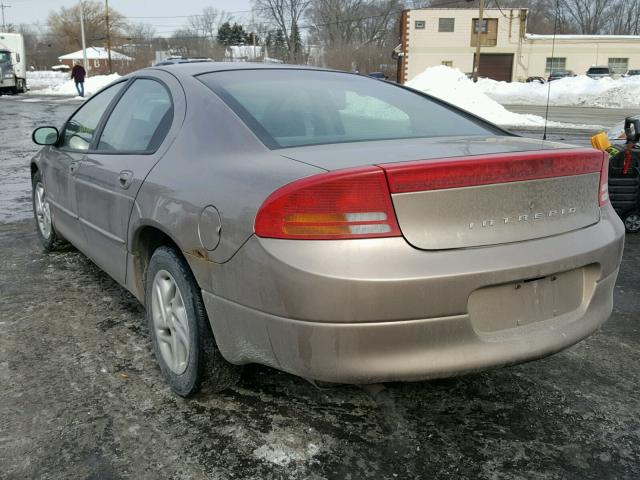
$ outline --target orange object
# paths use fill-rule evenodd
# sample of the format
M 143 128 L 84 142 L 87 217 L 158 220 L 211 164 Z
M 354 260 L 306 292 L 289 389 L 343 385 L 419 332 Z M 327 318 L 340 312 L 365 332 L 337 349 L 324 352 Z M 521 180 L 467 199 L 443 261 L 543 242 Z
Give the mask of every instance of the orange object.
M 601 132 L 591 137 L 591 143 L 593 147 L 599 150 L 603 151 L 607 151 L 612 145 L 610 141 L 606 132 Z

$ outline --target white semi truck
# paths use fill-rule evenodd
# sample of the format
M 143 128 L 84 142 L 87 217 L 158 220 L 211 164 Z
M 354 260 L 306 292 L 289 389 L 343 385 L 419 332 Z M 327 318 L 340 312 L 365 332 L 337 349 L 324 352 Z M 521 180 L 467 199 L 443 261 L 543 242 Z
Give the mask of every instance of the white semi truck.
M 16 33 L 0 33 L 0 93 L 10 92 L 15 93 L 21 93 L 25 92 L 27 88 L 26 77 L 26 58 L 24 37 L 20 34 Z

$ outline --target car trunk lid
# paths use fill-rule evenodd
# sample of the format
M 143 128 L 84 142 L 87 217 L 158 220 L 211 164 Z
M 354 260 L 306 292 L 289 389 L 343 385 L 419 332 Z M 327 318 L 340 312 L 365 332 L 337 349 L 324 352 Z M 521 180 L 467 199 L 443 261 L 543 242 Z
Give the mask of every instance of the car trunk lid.
M 395 211 L 401 231 L 409 243 L 420 249 L 444 249 L 473 247 L 521 241 L 555 235 L 582 228 L 598 222 L 600 217 L 599 198 L 603 153 L 590 149 L 572 149 L 572 150 L 505 153 L 380 165 L 386 172 Z

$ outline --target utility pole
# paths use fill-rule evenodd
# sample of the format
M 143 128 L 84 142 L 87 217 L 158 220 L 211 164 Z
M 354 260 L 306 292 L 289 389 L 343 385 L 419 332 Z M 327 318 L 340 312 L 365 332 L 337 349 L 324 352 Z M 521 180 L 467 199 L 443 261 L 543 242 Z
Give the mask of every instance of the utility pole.
M 84 1 L 80 0 L 80 17 L 81 35 L 81 39 L 83 54 L 83 66 L 85 71 L 85 75 L 88 76 L 89 67 L 87 58 L 86 45 L 85 33 L 84 24 L 84 17 L 83 2 Z
M 3 1 L 0 1 L 0 8 L 2 12 L 2 31 L 5 31 L 6 29 L 5 16 L 5 9 L 7 8 L 11 8 L 11 6 L 7 5 L 5 5 Z
M 477 37 L 476 53 L 475 54 L 473 72 L 473 81 L 477 83 L 478 77 L 478 73 L 480 61 L 481 43 L 483 28 L 483 21 L 485 4 L 485 0 L 479 0 L 479 15 Z
M 109 74 L 113 73 L 112 69 L 111 48 L 111 40 L 109 22 L 109 11 L 108 0 L 105 0 L 106 8 L 106 24 L 107 44 L 108 64 Z
M 252 21 L 252 26 L 251 24 L 252 32 L 253 56 L 251 60 L 251 61 L 255 62 L 256 60 L 256 42 L 255 23 L 254 14 L 254 10 L 253 7 L 251 11 Z

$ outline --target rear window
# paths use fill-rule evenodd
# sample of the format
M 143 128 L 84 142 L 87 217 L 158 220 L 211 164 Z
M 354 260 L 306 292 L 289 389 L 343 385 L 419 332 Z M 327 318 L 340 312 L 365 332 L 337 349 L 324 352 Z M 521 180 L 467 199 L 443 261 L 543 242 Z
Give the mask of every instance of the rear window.
M 275 148 L 373 140 L 455 136 L 484 136 L 504 133 L 499 129 L 431 99 L 391 84 L 352 74 L 306 70 L 285 69 L 214 72 L 197 76 L 200 80 L 222 98 L 269 148 Z
M 609 74 L 609 69 L 605 67 L 601 68 L 590 68 L 588 71 L 588 73 L 595 74 Z

